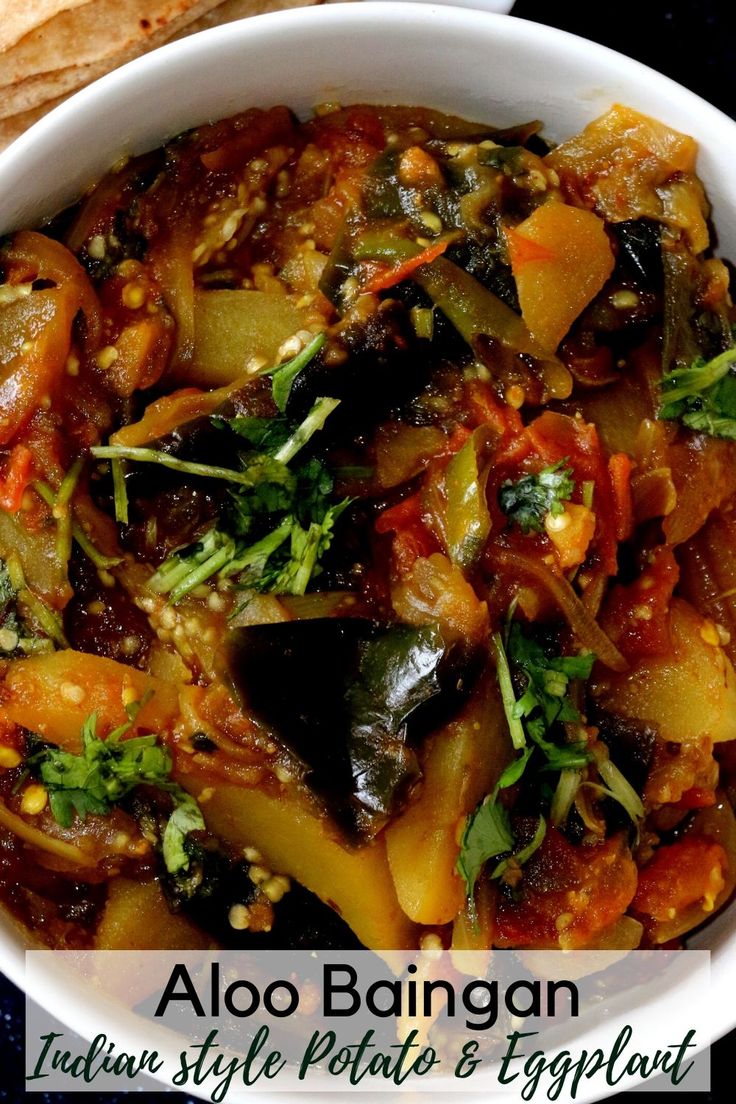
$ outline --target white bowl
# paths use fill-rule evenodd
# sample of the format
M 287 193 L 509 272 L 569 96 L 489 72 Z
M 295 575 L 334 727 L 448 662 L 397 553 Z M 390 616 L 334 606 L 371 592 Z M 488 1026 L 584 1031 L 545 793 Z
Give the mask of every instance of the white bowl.
M 303 116 L 320 101 L 420 104 L 502 126 L 532 118 L 543 119 L 547 136 L 560 141 L 619 100 L 696 137 L 701 147 L 699 169 L 712 202 L 723 255 L 736 258 L 736 182 L 732 164 L 736 123 L 692 93 L 638 63 L 595 44 L 545 26 L 485 12 L 426 4 L 364 3 L 289 10 L 220 27 L 157 50 L 98 81 L 50 113 L 0 156 L 0 233 L 37 224 L 71 202 L 125 153 L 140 153 L 187 128 L 246 108 L 284 103 Z M 722 1009 L 721 1033 L 736 1025 L 736 1004 L 728 998 L 736 982 L 736 913 L 732 907 L 699 933 L 692 942 L 713 952 L 713 1006 Z M 6 917 L 0 915 L 0 969 L 22 986 L 24 944 Z M 62 1007 L 80 1023 L 89 1022 L 90 1009 L 82 994 L 58 993 L 50 985 L 31 996 L 56 1012 Z

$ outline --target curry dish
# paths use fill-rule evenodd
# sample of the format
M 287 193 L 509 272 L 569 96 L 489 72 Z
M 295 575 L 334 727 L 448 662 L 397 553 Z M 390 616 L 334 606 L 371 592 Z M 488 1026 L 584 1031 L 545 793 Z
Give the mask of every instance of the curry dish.
M 0 248 L 0 898 L 17 923 L 50 947 L 625 948 L 675 945 L 728 901 L 736 882 L 736 825 L 731 804 L 736 756 L 736 356 L 728 266 L 714 256 L 694 140 L 620 105 L 554 148 L 536 121 L 501 131 L 422 109 L 326 105 L 302 123 L 286 108 L 255 109 L 177 137 L 160 150 L 120 163 L 82 201 L 41 230 L 10 234 Z

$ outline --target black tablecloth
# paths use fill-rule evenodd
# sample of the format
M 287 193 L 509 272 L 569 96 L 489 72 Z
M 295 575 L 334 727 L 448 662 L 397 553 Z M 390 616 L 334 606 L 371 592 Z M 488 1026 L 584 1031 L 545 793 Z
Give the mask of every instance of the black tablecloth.
M 517 0 L 514 15 L 558 27 L 605 44 L 660 70 L 707 99 L 736 118 L 736 11 L 733 0 L 682 0 L 678 3 L 662 3 L 657 0 L 616 0 L 612 3 L 563 3 L 556 0 Z M 0 975 L 0 1100 L 20 1101 L 23 1095 L 22 1058 L 23 1007 L 21 994 Z M 679 1104 L 730 1104 L 734 1097 L 733 1083 L 727 1072 L 729 1051 L 736 1045 L 736 1031 L 712 1049 L 713 1087 L 710 1094 L 677 1094 Z M 47 1104 L 69 1104 L 76 1100 L 88 1104 L 98 1099 L 104 1104 L 120 1104 L 123 1095 L 59 1094 L 38 1094 L 34 1098 Z M 661 1100 L 665 1094 L 622 1094 L 613 1099 L 618 1103 Z M 189 1104 L 190 1098 L 177 1094 L 146 1094 L 146 1098 L 181 1104 Z

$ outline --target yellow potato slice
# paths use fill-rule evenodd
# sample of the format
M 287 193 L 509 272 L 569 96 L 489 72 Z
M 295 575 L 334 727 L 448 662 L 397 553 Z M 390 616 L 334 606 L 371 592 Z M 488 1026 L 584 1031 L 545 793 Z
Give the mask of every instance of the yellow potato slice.
M 239 848 L 254 847 L 264 856 L 264 864 L 277 872 L 289 875 L 337 910 L 363 943 L 371 949 L 407 949 L 417 945 L 416 928 L 401 910 L 391 879 L 384 842 L 380 838 L 360 848 L 349 849 L 340 842 L 334 827 L 293 788 L 285 787 L 281 793 L 268 793 L 261 789 L 218 784 L 202 806 L 208 828 L 220 838 Z M 185 775 L 179 780 L 197 794 L 203 787 L 192 784 L 192 775 Z
M 682 599 L 673 599 L 669 621 L 672 644 L 671 651 L 664 655 L 646 658 L 624 673 L 609 676 L 596 687 L 595 693 L 601 705 L 610 712 L 649 724 L 656 729 L 661 739 L 679 744 L 709 738 L 715 743 L 736 739 L 736 674 L 724 650 L 714 639 L 713 626 Z

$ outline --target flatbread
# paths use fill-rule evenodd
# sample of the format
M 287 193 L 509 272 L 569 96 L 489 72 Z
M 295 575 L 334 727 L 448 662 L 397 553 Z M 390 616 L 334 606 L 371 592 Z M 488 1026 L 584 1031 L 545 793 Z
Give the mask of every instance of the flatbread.
M 23 133 L 40 118 L 64 100 L 67 96 L 61 96 L 54 100 L 46 102 L 31 110 L 0 120 L 0 151 L 4 149 Z
M 115 53 L 107 52 L 91 63 L 83 64 L 76 63 L 51 71 L 41 71 L 8 87 L 0 88 L 0 119 L 31 110 L 46 101 L 70 94 L 115 68 L 164 43 L 170 38 L 217 4 L 217 0 L 197 0 L 193 3 L 189 0 L 189 7 L 175 18 L 146 32 L 145 36 L 134 38 L 126 37 L 124 46 Z M 120 4 L 141 6 L 141 0 L 119 0 Z M 182 0 L 169 1 L 166 6 L 171 10 L 175 5 L 181 7 Z M 105 5 L 112 10 L 112 2 L 104 0 Z M 103 0 L 95 0 L 94 7 L 99 6 Z M 0 70 L 5 59 L 0 56 Z
M 157 32 L 129 46 L 117 56 L 103 58 L 95 63 L 82 67 L 75 65 L 50 73 L 39 73 L 23 81 L 0 96 L 0 149 L 4 148 L 46 113 L 76 91 L 109 71 L 169 39 L 180 39 L 198 31 L 250 16 L 276 10 L 319 3 L 323 0 L 225 0 L 194 18 L 195 7 L 189 8 L 187 22 L 178 20 Z
M 198 19 L 184 30 L 173 36 L 174 39 L 180 39 L 194 33 L 248 17 L 273 11 L 300 7 L 315 6 L 324 0 L 223 0 L 217 7 Z
M 165 40 L 186 24 L 200 17 L 217 5 L 218 0 L 95 0 L 75 10 L 64 11 L 29 33 L 11 49 L 0 55 L 0 88 L 11 91 L 16 86 L 33 77 L 75 67 L 85 68 L 109 59 L 127 59 Z M 17 106 L 16 111 L 28 108 Z
M 13 46 L 29 33 L 60 13 L 90 3 L 90 0 L 0 0 L 0 52 Z

